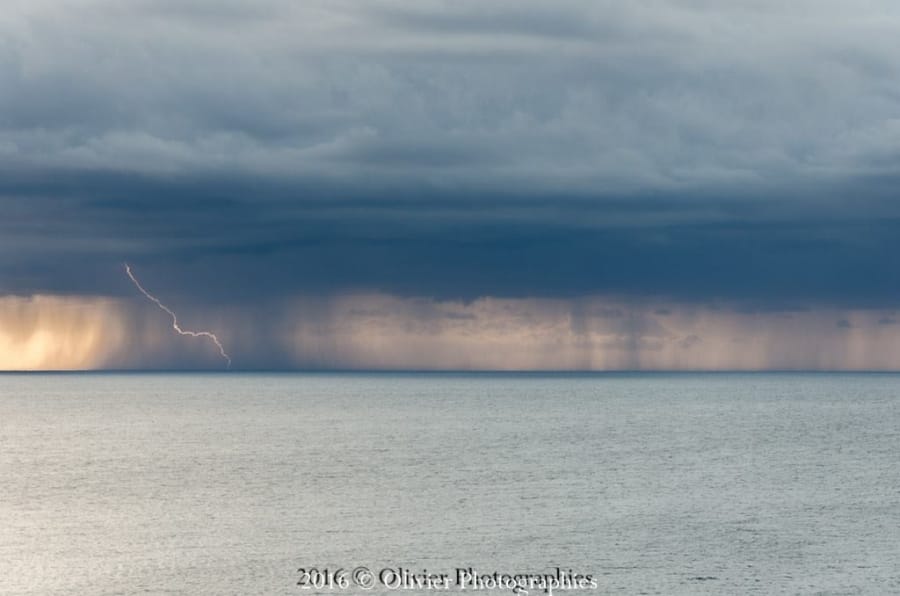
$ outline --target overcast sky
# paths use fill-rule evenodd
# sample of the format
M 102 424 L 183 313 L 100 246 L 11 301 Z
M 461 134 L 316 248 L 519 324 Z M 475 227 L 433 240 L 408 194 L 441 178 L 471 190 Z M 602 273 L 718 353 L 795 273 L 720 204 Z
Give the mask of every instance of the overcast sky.
M 667 335 L 686 350 L 698 344 L 690 324 L 698 312 L 807 314 L 808 336 L 845 338 L 849 313 L 870 312 L 881 350 L 889 347 L 882 333 L 900 299 L 900 184 L 900 5 L 891 1 L 606 1 L 256 0 L 9 0 L 0 12 L 0 291 L 10 351 L 34 339 L 35 326 L 22 325 L 22 301 L 37 295 L 116 306 L 125 321 L 147 308 L 121 270 L 129 261 L 149 288 L 237 341 L 236 325 L 255 332 L 243 362 L 257 366 L 367 364 L 332 346 L 313 356 L 307 340 L 268 341 L 289 320 L 334 321 L 335 305 L 368 297 L 422 322 L 456 304 L 482 321 L 503 318 L 485 299 L 555 318 L 562 307 L 577 337 L 582 304 L 644 305 L 627 320 L 658 321 L 657 311 L 687 312 Z M 575 347 L 570 365 L 594 367 Z M 503 324 L 521 331 L 527 323 L 514 317 Z M 615 367 L 644 366 L 629 355 Z M 513 366 L 533 367 L 539 356 L 531 355 Z M 643 322 L 627 332 L 637 338 L 648 329 Z M 28 306 L 41 312 L 59 303 L 52 301 Z M 302 303 L 310 310 L 305 317 L 288 305 Z M 809 365 L 831 366 L 812 353 Z

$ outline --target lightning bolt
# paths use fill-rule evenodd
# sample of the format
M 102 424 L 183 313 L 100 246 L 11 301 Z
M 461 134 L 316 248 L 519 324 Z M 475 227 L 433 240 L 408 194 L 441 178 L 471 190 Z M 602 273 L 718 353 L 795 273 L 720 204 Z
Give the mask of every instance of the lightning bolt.
M 147 291 L 140 283 L 133 274 L 129 264 L 125 263 L 125 271 L 127 275 L 136 287 L 146 298 L 154 303 L 162 310 L 171 316 L 173 329 L 180 335 L 194 337 L 202 337 L 207 338 L 213 342 L 217 348 L 221 356 L 226 360 L 228 369 L 231 366 L 232 360 L 215 334 L 208 331 L 194 331 L 182 329 L 179 324 L 175 313 L 154 296 Z

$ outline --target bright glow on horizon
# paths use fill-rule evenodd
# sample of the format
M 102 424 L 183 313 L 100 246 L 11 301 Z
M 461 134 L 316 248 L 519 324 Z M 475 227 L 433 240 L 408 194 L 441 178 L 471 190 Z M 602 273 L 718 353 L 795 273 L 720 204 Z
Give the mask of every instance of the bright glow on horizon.
M 889 310 L 810 309 L 791 312 L 743 311 L 734 307 L 630 302 L 599 297 L 572 299 L 513 299 L 483 298 L 469 302 L 447 301 L 374 294 L 324 298 L 300 297 L 279 307 L 232 309 L 208 314 L 228 328 L 242 366 L 252 368 L 298 368 L 486 370 L 900 370 L 900 316 Z M 186 342 L 159 323 L 158 315 L 141 302 L 97 297 L 49 296 L 0 296 L 0 370 L 197 369 L 214 366 L 211 349 L 199 342 Z M 186 304 L 183 315 L 196 319 L 201 311 Z
M 40 295 L 30 297 L 0 296 L 0 370 L 78 370 L 102 368 L 112 362 L 126 345 L 127 330 L 120 306 L 114 300 L 103 298 L 46 296 Z
M 745 311 L 723 305 L 688 305 L 591 297 L 571 299 L 504 299 L 488 297 L 469 302 L 394 297 L 387 295 L 349 295 L 330 300 L 325 308 L 302 300 L 294 308 L 298 315 L 287 340 L 297 362 L 309 367 L 328 366 L 369 369 L 544 370 L 900 370 L 900 328 L 890 311 L 821 309 L 792 311 Z

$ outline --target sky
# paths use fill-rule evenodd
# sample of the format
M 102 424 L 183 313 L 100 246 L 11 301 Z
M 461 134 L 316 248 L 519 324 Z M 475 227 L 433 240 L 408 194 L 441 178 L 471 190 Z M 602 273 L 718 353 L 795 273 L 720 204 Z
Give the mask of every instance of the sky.
M 138 292 L 123 270 L 128 262 L 145 288 L 178 314 L 182 328 L 216 333 L 238 369 L 828 369 L 900 369 L 900 107 L 900 6 L 889 0 L 832 1 L 576 0 L 304 0 L 7 0 L 0 11 L 0 369 L 222 368 L 225 363 L 208 338 L 178 336 L 167 314 Z

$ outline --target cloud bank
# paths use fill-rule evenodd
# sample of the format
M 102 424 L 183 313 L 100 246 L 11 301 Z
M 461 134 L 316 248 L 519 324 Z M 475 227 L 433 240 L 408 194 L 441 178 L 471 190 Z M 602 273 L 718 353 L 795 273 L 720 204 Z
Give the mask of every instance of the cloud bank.
M 123 260 L 138 265 L 152 288 L 187 310 L 228 323 L 256 351 L 243 359 L 256 365 L 431 366 L 432 358 L 413 349 L 381 362 L 357 351 L 363 328 L 328 322 L 336 336 L 311 347 L 308 328 L 293 322 L 292 303 L 315 305 L 316 316 L 367 295 L 401 304 L 540 305 L 541 321 L 566 348 L 541 356 L 541 341 L 503 347 L 510 355 L 495 366 L 648 366 L 719 367 L 716 352 L 732 323 L 723 316 L 707 331 L 668 321 L 673 347 L 624 356 L 599 355 L 543 308 L 572 311 L 586 301 L 651 304 L 680 313 L 753 312 L 804 313 L 802 337 L 820 337 L 835 350 L 802 344 L 814 353 L 796 366 L 858 366 L 894 366 L 881 352 L 889 324 L 863 331 L 834 323 L 864 311 L 889 320 L 900 296 L 898 179 L 900 152 L 900 13 L 892 2 L 645 0 L 627 3 L 569 0 L 548 3 L 528 0 L 216 1 L 11 0 L 0 17 L 0 294 L 7 302 L 103 300 L 111 318 L 140 311 L 120 270 Z M 772 349 L 777 357 L 724 358 L 722 366 L 794 366 L 793 351 Z M 466 367 L 464 353 L 492 353 L 444 335 L 438 342 L 448 361 Z M 126 362 L 97 356 L 104 365 L 166 365 L 166 349 L 147 348 Z M 25 346 L 17 316 L 5 315 L 4 335 Z M 377 334 L 404 344 L 406 317 L 391 315 L 401 330 Z M 500 325 L 521 342 L 529 324 Z M 284 324 L 305 329 L 284 340 Z M 862 334 L 873 348 L 849 348 Z M 500 336 L 471 334 L 488 346 Z M 203 354 L 192 354 L 191 365 L 207 366 Z M 58 355 L 53 362 L 82 362 Z

